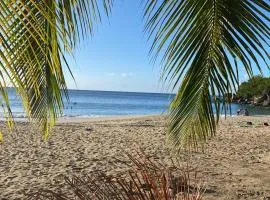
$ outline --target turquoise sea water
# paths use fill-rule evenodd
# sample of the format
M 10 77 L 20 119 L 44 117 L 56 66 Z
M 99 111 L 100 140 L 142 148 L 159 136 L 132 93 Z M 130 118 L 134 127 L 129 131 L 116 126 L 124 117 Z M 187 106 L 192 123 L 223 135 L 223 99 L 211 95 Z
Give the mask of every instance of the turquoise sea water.
M 127 92 L 96 91 L 76 90 L 69 90 L 70 103 L 66 102 L 65 101 L 65 105 L 63 117 L 98 117 L 109 116 L 132 115 L 144 115 L 159 114 L 166 113 L 168 107 L 170 102 L 173 98 L 175 94 L 149 93 Z M 9 96 L 11 103 L 12 110 L 15 118 L 21 118 L 25 117 L 25 115 L 18 96 L 16 96 L 14 89 L 9 89 Z M 266 115 L 270 114 L 270 108 L 265 108 L 257 107 L 246 105 L 232 104 L 231 109 L 231 114 L 235 115 L 237 110 L 241 108 L 248 108 L 251 115 Z M 4 117 L 2 112 L 0 109 L 0 117 Z M 229 111 L 226 112 L 229 114 Z

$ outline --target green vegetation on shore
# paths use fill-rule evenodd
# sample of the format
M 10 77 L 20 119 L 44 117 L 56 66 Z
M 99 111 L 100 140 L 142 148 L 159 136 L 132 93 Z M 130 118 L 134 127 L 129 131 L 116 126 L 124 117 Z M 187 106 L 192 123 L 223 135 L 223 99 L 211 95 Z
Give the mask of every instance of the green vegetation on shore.
M 268 78 L 261 76 L 254 76 L 246 82 L 241 83 L 237 92 L 237 95 L 242 97 L 245 98 L 251 98 L 261 96 L 265 94 L 265 93 L 269 93 L 270 89 L 270 78 Z
M 250 79 L 246 82 L 241 83 L 237 92 L 237 96 L 236 99 L 240 102 L 247 100 L 249 102 L 258 105 L 269 106 L 270 104 L 270 78 L 265 77 L 258 75 L 260 76 L 255 76 Z

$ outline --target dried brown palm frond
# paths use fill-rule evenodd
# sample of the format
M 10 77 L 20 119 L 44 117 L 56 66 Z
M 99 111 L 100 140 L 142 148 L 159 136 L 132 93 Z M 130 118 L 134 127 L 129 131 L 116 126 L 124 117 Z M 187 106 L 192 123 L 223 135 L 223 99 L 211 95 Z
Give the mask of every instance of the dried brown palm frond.
M 137 156 L 128 155 L 134 166 L 127 173 L 122 176 L 109 176 L 100 172 L 92 173 L 87 176 L 81 177 L 75 176 L 72 178 L 65 177 L 66 182 L 73 192 L 73 197 L 47 190 L 42 190 L 30 196 L 29 200 L 43 199 L 62 200 L 72 199 L 89 200 L 202 200 L 202 190 L 199 186 L 194 169 L 190 170 L 181 168 L 175 166 L 168 168 L 163 164 L 156 161 L 153 161 L 142 153 L 138 153 Z M 194 172 L 194 178 L 190 175 Z

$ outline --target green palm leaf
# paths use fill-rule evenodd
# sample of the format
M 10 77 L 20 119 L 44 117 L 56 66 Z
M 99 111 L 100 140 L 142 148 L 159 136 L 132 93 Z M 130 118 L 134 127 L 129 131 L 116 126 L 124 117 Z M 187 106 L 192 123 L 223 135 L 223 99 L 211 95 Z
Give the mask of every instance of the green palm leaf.
M 8 94 L 6 90 L 7 85 L 13 86 L 22 99 L 27 115 L 30 119 L 35 119 L 42 124 L 45 132 L 45 137 L 48 137 L 49 129 L 55 124 L 55 119 L 61 115 L 63 106 L 63 98 L 67 97 L 67 89 L 63 73 L 65 67 L 69 69 L 65 56 L 75 48 L 79 38 L 83 38 L 88 33 L 92 33 L 94 27 L 94 23 L 100 21 L 101 17 L 99 7 L 102 6 L 107 15 L 110 11 L 112 0 L 104 0 L 100 1 L 94 0 L 23 0 L 5 0 L 0 2 L 0 85 L 3 107 L 5 111 L 8 122 L 12 122 L 12 113 L 10 108 Z
M 171 105 L 169 115 L 169 128 L 168 139 L 172 146 L 178 149 L 182 147 L 191 146 L 197 147 L 199 142 L 203 142 L 216 133 L 216 127 L 222 107 L 227 107 L 226 102 L 220 100 L 220 97 L 225 98 L 227 93 L 232 93 L 236 88 L 239 82 L 239 75 L 240 66 L 247 72 L 249 76 L 253 76 L 253 69 L 257 68 L 261 71 L 259 60 L 260 58 L 269 68 L 269 40 L 270 36 L 269 19 L 270 4 L 268 0 L 180 0 L 162 1 L 148 0 L 145 5 L 146 29 L 150 34 L 150 39 L 154 40 L 151 50 L 155 59 L 161 54 L 163 55 L 161 61 L 164 66 L 163 77 L 172 84 L 174 88 L 180 85 L 176 96 Z M 216 117 L 215 117 L 213 108 L 216 110 Z M 214 103 L 214 108 L 212 106 L 212 100 Z

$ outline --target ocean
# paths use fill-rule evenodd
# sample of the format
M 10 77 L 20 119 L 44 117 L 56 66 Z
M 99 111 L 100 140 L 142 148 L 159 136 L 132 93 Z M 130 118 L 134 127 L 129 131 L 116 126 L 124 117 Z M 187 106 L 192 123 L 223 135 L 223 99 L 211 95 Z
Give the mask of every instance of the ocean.
M 79 117 L 83 118 L 92 117 L 120 116 L 133 115 L 145 115 L 162 114 L 166 113 L 171 100 L 174 98 L 174 94 L 152 93 L 127 92 L 105 91 L 77 90 L 69 90 L 69 95 L 70 101 L 65 103 L 63 114 L 62 118 L 75 117 Z M 9 91 L 9 95 L 11 106 L 13 112 L 14 118 L 24 118 L 25 116 L 19 97 L 16 94 L 14 89 L 10 88 Z M 270 115 L 270 108 L 264 108 L 247 105 L 232 104 L 231 109 L 231 115 L 235 115 L 237 110 L 241 108 L 247 108 L 251 115 Z M 3 118 L 3 112 L 4 111 L 0 110 L 0 118 Z M 230 114 L 228 110 L 226 114 Z

